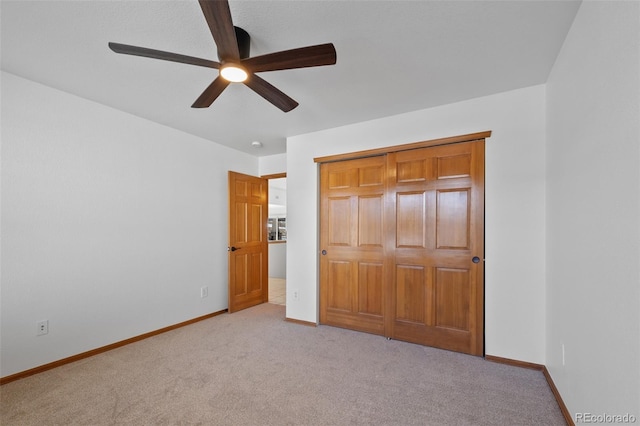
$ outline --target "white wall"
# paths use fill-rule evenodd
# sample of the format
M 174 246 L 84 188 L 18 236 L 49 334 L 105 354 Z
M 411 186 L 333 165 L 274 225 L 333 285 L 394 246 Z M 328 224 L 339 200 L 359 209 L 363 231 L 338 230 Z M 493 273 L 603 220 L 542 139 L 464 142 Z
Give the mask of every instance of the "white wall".
M 270 243 L 269 246 L 268 262 L 269 266 L 269 278 L 277 278 L 286 279 L 286 243 Z
M 269 277 L 278 278 L 286 278 L 286 259 L 287 243 L 279 243 L 277 244 L 269 244 Z M 260 175 L 269 175 L 273 174 L 286 173 L 286 154 L 278 154 L 259 158 L 259 163 Z M 270 204 L 274 204 L 270 208 L 270 217 L 287 217 L 286 207 L 286 202 L 287 191 L 280 188 L 270 188 L 269 191 Z M 282 209 L 274 205 L 279 205 L 284 203 L 285 205 Z M 277 194 L 278 200 L 274 199 Z
M 3 72 L 2 80 L 1 331 L 1 376 L 5 376 L 170 325 L 225 309 L 227 303 L 227 169 L 258 175 L 258 158 L 26 80 Z M 36 337 L 36 321 L 49 319 L 51 329 L 48 335 Z M 201 299 L 199 289 L 208 285 L 209 297 Z
M 270 210 L 269 213 L 269 217 L 283 217 L 286 213 L 286 189 L 276 187 L 269 185 L 269 199 L 268 201 Z M 269 180 L 270 183 L 272 180 Z
M 260 176 L 269 175 L 275 174 L 286 173 L 286 154 L 275 154 L 277 155 L 265 156 L 259 158 L 259 168 Z
M 317 169 L 313 157 L 343 153 L 491 130 L 493 134 L 486 145 L 486 354 L 543 364 L 545 354 L 545 276 L 544 263 L 545 233 L 544 196 L 545 86 L 528 88 L 362 123 L 289 138 L 287 144 L 288 241 L 287 262 L 287 317 L 314 322 L 318 315 L 317 261 L 318 237 Z M 294 301 L 291 296 L 297 289 L 300 300 Z
M 574 418 L 577 413 L 614 414 L 632 413 L 640 420 L 640 99 L 640 4 L 636 2 L 597 2 L 585 1 L 581 6 L 550 76 L 547 87 L 548 106 L 547 175 L 547 367 Z M 562 344 L 565 348 L 565 366 L 562 362 Z

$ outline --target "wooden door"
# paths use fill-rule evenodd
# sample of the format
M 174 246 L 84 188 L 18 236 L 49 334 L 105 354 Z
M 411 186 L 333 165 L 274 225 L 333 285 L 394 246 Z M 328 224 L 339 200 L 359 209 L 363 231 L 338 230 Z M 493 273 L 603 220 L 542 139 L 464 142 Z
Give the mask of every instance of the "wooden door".
M 369 158 L 322 164 L 320 168 L 321 189 L 320 282 L 320 323 L 327 324 L 378 334 L 384 334 L 383 299 L 384 277 L 386 273 L 384 245 L 384 217 L 386 168 L 384 155 Z
M 228 308 L 229 312 L 235 312 L 261 303 L 268 302 L 268 251 L 267 232 L 268 198 L 268 180 L 264 179 L 229 171 L 228 175 L 229 193 L 229 283 Z
M 394 230 L 391 242 L 394 260 L 387 295 L 388 308 L 387 328 L 391 338 L 477 355 L 483 355 L 484 284 L 483 279 L 484 237 L 484 140 L 388 154 L 389 196 L 393 199 L 395 214 L 388 226 Z
M 484 140 L 394 152 L 379 156 L 321 164 L 320 275 L 320 323 L 380 334 L 392 338 L 477 355 L 483 355 L 484 311 Z

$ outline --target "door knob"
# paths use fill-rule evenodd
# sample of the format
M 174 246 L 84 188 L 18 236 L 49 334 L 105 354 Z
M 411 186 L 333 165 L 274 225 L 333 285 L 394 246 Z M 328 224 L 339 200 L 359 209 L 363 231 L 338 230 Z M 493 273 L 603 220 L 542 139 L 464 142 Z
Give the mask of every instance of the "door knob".
M 477 264 L 478 263 L 480 262 L 480 258 L 476 256 L 472 258 L 472 262 Z
M 326 250 L 322 250 L 321 253 L 322 255 L 326 255 L 327 253 L 327 251 Z
M 233 246 L 232 246 L 228 248 L 228 251 L 234 252 L 235 251 L 241 249 Z

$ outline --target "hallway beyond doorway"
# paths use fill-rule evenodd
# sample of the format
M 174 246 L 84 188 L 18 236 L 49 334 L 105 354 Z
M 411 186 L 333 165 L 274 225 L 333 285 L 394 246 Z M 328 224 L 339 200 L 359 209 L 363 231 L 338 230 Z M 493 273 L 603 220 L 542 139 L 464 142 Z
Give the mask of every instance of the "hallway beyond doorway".
M 286 305 L 286 279 L 278 278 L 269 278 L 269 303 L 280 305 Z

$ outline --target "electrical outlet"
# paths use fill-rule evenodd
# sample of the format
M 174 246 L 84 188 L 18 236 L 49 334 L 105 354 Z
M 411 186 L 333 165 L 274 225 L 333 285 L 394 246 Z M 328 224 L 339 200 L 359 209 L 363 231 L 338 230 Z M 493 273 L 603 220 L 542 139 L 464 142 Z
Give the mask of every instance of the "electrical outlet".
M 49 330 L 49 321 L 47 320 L 44 320 L 37 322 L 37 336 L 44 335 L 48 334 Z
M 295 288 L 292 292 L 293 298 L 294 301 L 298 301 L 299 299 L 299 291 L 296 289 Z
M 201 287 L 201 298 L 204 298 L 208 296 L 208 286 L 205 286 Z

